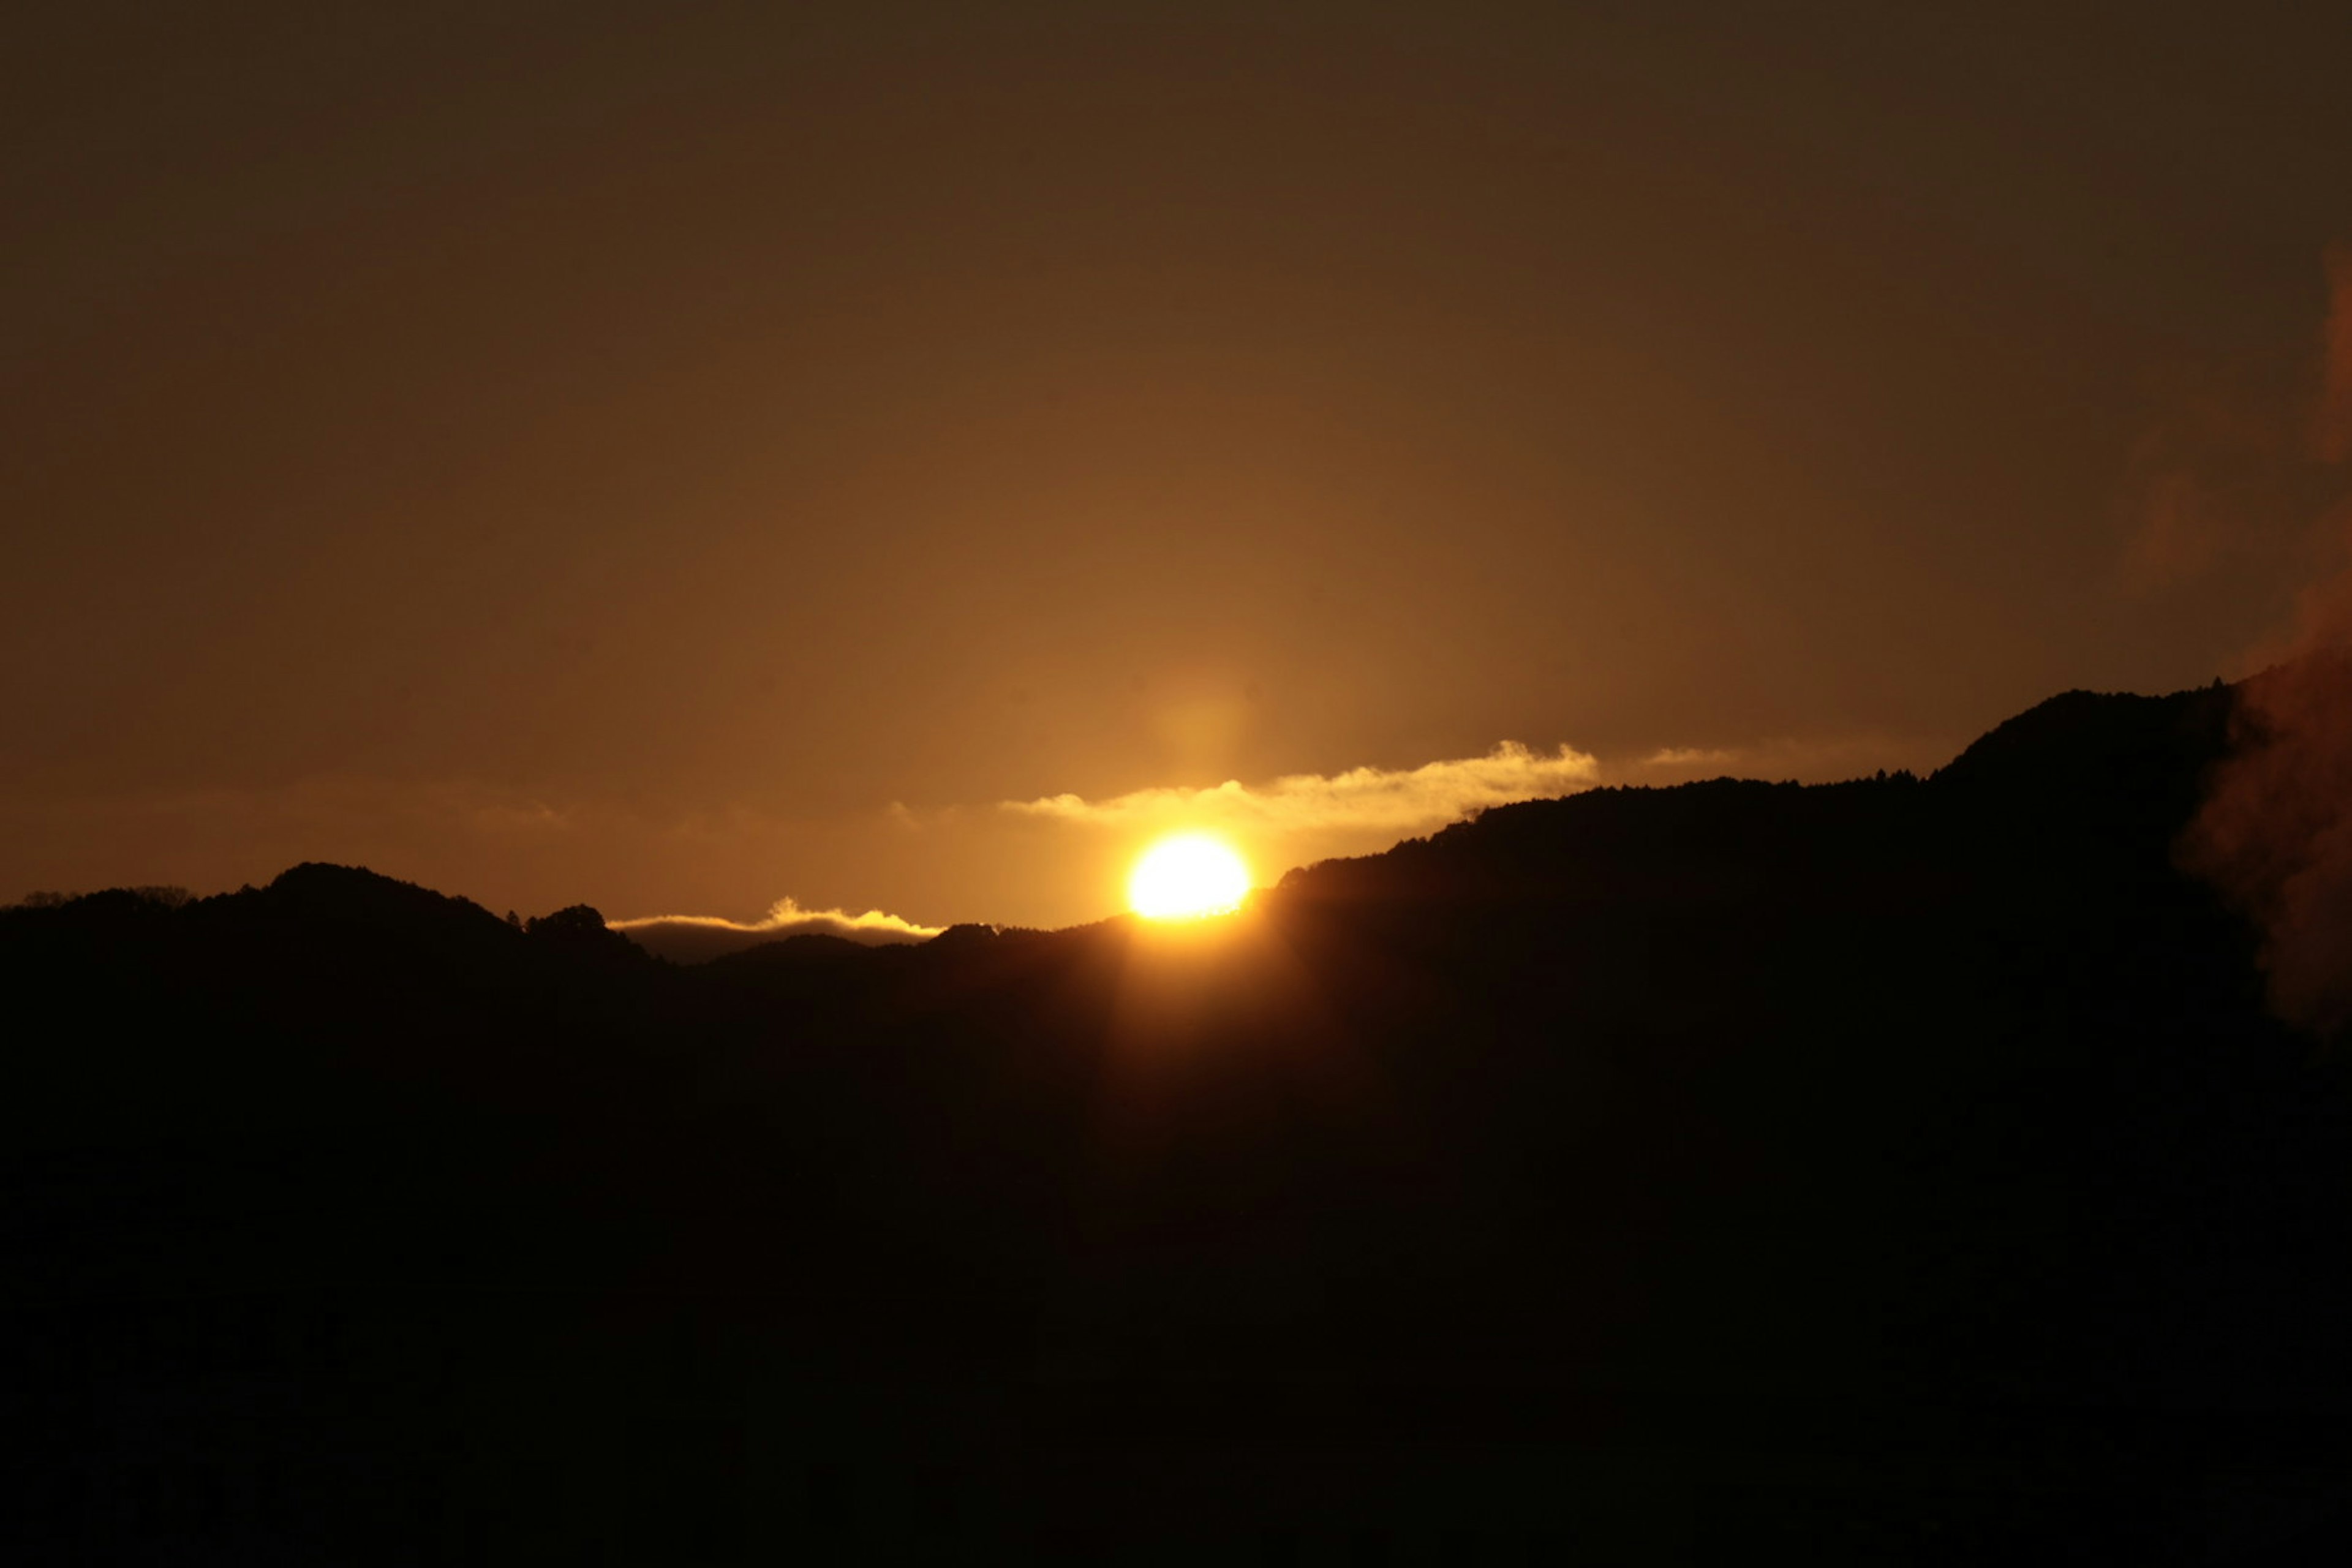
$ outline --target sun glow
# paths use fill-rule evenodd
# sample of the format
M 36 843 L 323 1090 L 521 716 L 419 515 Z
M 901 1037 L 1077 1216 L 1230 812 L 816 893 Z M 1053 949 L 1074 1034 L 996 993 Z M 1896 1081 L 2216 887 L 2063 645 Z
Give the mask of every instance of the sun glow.
M 1138 915 L 1159 920 L 1195 919 L 1228 913 L 1239 908 L 1250 889 L 1250 872 L 1239 855 L 1225 844 L 1205 835 L 1184 835 L 1160 839 L 1139 858 L 1130 876 L 1128 891 L 1130 907 Z

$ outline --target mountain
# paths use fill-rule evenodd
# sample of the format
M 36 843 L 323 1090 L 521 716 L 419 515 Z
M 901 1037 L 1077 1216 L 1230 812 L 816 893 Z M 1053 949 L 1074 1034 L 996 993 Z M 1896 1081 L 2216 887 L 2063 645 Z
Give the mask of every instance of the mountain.
M 866 1555 L 1014 1544 L 1100 1554 L 1576 1552 L 1622 1561 L 1743 1560 L 1772 1549 L 1969 1562 L 2030 1542 L 2129 1561 L 2291 1561 L 2352 1535 L 2337 1457 L 2352 1403 L 2352 1104 L 2336 1058 L 2265 1013 L 2255 932 L 2173 857 L 2229 733 L 2231 691 L 2064 695 L 2000 725 L 1938 773 L 1811 786 L 1727 780 L 1507 805 L 1381 855 L 1301 868 L 1233 921 L 1168 929 L 1123 919 L 1053 933 L 961 926 L 922 945 L 867 947 L 803 936 L 688 968 L 652 960 L 583 908 L 517 926 L 470 904 L 351 868 L 299 866 L 266 888 L 177 904 L 125 892 L 0 912 L 0 978 L 19 1018 L 0 1082 L 10 1376 L 39 1457 L 9 1481 L 20 1528 L 97 1557 L 169 1546 L 173 1561 L 468 1554 L 745 1562 L 814 1545 Z

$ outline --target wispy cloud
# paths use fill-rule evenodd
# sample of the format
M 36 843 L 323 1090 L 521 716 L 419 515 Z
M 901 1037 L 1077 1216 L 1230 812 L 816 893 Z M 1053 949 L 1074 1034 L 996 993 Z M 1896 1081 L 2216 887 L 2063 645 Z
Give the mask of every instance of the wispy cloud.
M 1604 766 L 1604 782 L 1613 785 L 1666 785 L 1721 776 L 1818 783 L 1867 775 L 1874 771 L 1902 767 L 1931 767 L 1953 753 L 1951 742 L 1867 732 L 1841 736 L 1804 738 L 1766 738 L 1731 745 L 1666 747 L 1642 755 L 1612 761 Z
M 698 963 L 760 944 L 801 935 L 827 935 L 871 945 L 920 942 L 940 934 L 940 928 L 926 927 L 876 909 L 855 914 L 838 909 L 808 910 L 789 897 L 778 900 L 761 920 L 746 923 L 708 916 L 665 915 L 611 921 L 607 924 L 656 954 L 681 963 Z
M 1119 828 L 1146 828 L 1169 824 L 1215 826 L 1268 835 L 1348 833 L 1409 834 L 1443 825 L 1488 806 L 1572 793 L 1598 783 L 1599 765 L 1593 757 L 1563 745 L 1555 753 L 1544 754 L 1516 742 L 1505 742 L 1486 756 L 1434 762 L 1402 771 L 1363 766 L 1335 774 L 1294 773 L 1252 786 L 1232 779 L 1213 787 L 1155 787 L 1094 801 L 1073 794 L 999 804 L 1006 811 L 1037 817 Z
M 1664 769 L 1719 767 L 1735 764 L 1741 759 L 1741 752 L 1727 748 L 1671 747 L 1659 749 L 1642 760 L 1639 765 L 1643 768 Z

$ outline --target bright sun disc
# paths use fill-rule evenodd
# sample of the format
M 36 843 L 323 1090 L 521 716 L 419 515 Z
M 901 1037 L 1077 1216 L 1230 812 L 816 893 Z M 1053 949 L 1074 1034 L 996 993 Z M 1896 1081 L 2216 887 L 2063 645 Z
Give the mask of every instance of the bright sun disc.
M 1146 852 L 1134 868 L 1129 884 L 1129 900 L 1134 912 L 1151 919 L 1187 919 L 1225 914 L 1238 908 L 1250 889 L 1250 875 L 1241 858 L 1228 846 L 1206 836 L 1186 835 L 1161 840 Z

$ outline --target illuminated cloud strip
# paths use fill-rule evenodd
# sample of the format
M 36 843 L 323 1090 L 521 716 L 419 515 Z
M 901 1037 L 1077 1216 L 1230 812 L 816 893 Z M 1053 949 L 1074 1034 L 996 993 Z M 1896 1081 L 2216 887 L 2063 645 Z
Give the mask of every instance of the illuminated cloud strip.
M 1554 755 L 1540 754 L 1516 742 L 1505 742 L 1486 756 L 1435 762 L 1408 771 L 1360 767 L 1333 775 L 1293 774 L 1253 787 L 1234 780 L 1208 788 L 1158 787 L 1096 801 L 1067 794 L 1034 800 L 1002 802 L 1002 809 L 1045 818 L 1115 827 L 1146 826 L 1168 823 L 1212 823 L 1273 833 L 1360 831 L 1402 834 L 1435 826 L 1492 805 L 1573 793 L 1599 782 L 1596 759 L 1563 745 Z
M 1869 776 L 1874 771 L 1929 765 L 1953 754 L 1948 742 L 1873 732 L 1826 738 L 1768 738 L 1733 745 L 1667 747 L 1611 763 L 1605 771 L 1609 784 L 1636 786 L 1665 786 L 1704 779 L 1725 777 L 1820 783 Z
M 1730 765 L 1738 761 L 1740 752 L 1722 748 L 1671 747 L 1659 749 L 1642 760 L 1641 766 L 1646 769 L 1668 769 L 1717 767 Z
M 740 922 L 714 917 L 675 915 L 646 917 L 608 922 L 609 926 L 656 954 L 680 963 L 698 963 L 761 944 L 802 935 L 834 936 L 870 946 L 920 942 L 940 934 L 940 928 L 926 927 L 876 909 L 854 915 L 840 910 L 805 910 L 789 897 L 778 900 L 760 921 Z

